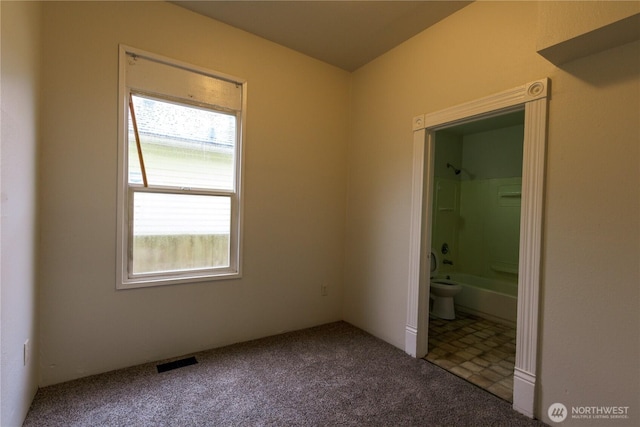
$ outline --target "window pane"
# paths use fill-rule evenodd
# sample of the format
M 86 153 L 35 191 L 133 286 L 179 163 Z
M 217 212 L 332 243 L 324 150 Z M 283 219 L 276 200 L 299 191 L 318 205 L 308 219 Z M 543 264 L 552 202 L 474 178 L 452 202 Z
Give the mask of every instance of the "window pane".
M 236 116 L 210 110 L 133 95 L 132 96 L 148 183 L 151 186 L 157 185 L 164 186 L 232 190 L 234 185 L 234 160 L 236 140 Z M 129 182 L 138 184 L 143 182 L 131 117 L 129 121 Z
M 230 222 L 231 202 L 230 197 L 198 195 L 134 192 L 132 267 L 133 274 L 165 272 L 176 272 L 196 269 L 228 267 L 230 252 Z

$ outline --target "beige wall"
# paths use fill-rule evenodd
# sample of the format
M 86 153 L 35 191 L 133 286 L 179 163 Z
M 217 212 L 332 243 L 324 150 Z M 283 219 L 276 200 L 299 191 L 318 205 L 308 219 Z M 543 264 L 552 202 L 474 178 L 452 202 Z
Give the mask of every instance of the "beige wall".
M 574 405 L 613 405 L 630 406 L 637 422 L 640 400 L 640 316 L 640 194 L 638 190 L 640 181 L 640 43 L 635 42 L 566 64 L 564 70 L 556 70 L 552 76 L 554 88 L 549 119 L 549 138 L 542 301 L 542 326 L 540 364 L 542 404 L 544 409 L 557 400 Z
M 37 3 L 0 2 L 1 24 L 1 149 L 1 203 L 0 228 L 1 232 L 0 261 L 1 270 L 0 323 L 1 348 L 0 359 L 0 425 L 9 427 L 21 425 L 37 388 L 38 361 L 36 271 L 36 185 L 38 101 L 41 9 Z M 23 346 L 28 339 L 31 347 L 30 360 L 24 365 Z
M 404 347 L 404 328 L 406 320 L 412 151 L 412 119 L 415 115 L 433 112 L 500 91 L 549 75 L 553 66 L 535 53 L 537 6 L 531 3 L 486 2 L 481 5 L 472 4 L 420 34 L 354 73 L 353 84 L 353 137 L 349 151 L 349 196 L 347 224 L 346 261 L 345 319 L 374 332 L 400 347 Z
M 561 70 L 536 53 L 538 4 L 527 2 L 478 2 L 469 6 L 355 72 L 353 82 L 353 138 L 350 144 L 344 318 L 402 348 L 406 319 L 412 148 L 411 118 L 417 114 L 430 113 L 548 76 L 551 85 L 542 268 L 537 416 L 550 423 L 546 413 L 549 404 L 631 406 L 638 417 L 640 320 L 638 315 L 640 272 L 637 265 L 640 258 L 639 136 L 639 48 L 638 41 L 569 63 Z M 567 420 L 562 425 L 585 425 L 585 421 Z
M 164 2 L 46 2 L 44 31 L 41 173 L 41 302 L 42 386 L 96 373 L 341 319 L 348 107 L 350 74 L 256 37 Z M 243 279 L 120 291 L 115 291 L 118 42 L 248 80 L 248 96 L 244 193 L 244 275 Z M 321 297 L 321 283 L 329 284 L 329 296 Z

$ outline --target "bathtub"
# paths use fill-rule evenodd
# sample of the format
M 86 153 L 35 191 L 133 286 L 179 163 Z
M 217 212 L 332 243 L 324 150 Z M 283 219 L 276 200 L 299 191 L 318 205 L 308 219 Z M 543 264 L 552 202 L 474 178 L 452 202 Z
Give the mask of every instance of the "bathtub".
M 454 272 L 442 277 L 449 276 L 452 280 L 462 285 L 462 289 L 454 298 L 457 309 L 482 316 L 492 320 L 500 321 L 515 324 L 517 317 L 517 283 L 486 278 L 463 273 L 456 273 Z

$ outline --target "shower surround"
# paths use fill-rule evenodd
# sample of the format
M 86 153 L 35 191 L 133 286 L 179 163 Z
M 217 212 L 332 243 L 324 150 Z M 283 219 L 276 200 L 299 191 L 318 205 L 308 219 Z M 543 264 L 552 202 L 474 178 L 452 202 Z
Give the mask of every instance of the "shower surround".
M 515 322 L 516 318 L 518 267 L 521 178 L 502 178 L 467 181 L 437 178 L 433 209 L 432 246 L 440 258 L 451 262 L 439 266 L 438 276 L 449 277 L 465 287 L 455 298 L 456 304 L 466 308 L 471 312 L 499 320 Z M 449 250 L 447 254 L 441 254 L 445 243 Z
M 431 247 L 441 260 L 437 274 L 441 277 L 448 277 L 464 286 L 463 290 L 455 297 L 456 304 L 468 312 L 507 323 L 515 323 L 517 302 L 522 175 L 522 150 L 523 126 L 518 125 L 462 135 L 457 131 L 441 131 L 436 136 L 436 160 L 432 209 L 432 234 Z

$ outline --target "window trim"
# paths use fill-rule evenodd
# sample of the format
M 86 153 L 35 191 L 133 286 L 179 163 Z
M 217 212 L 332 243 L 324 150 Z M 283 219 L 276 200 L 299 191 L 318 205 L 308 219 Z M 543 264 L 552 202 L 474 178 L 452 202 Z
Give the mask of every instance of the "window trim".
M 244 141 L 246 117 L 247 81 L 242 79 L 124 45 L 119 45 L 118 117 L 118 152 L 117 205 L 116 224 L 117 228 L 116 251 L 116 289 L 120 290 L 167 285 L 234 279 L 242 277 L 242 252 L 243 200 L 242 193 L 244 154 Z M 130 258 L 129 253 L 129 240 L 131 223 L 130 216 L 130 199 L 135 191 L 164 192 L 159 188 L 146 188 L 141 185 L 128 183 L 128 156 L 127 137 L 129 109 L 129 97 L 131 93 L 145 93 L 161 99 L 172 99 L 160 93 L 152 94 L 147 91 L 127 86 L 126 73 L 127 55 L 133 55 L 187 71 L 231 82 L 242 86 L 241 111 L 234 111 L 237 121 L 236 161 L 234 167 L 235 181 L 233 190 L 227 191 L 214 191 L 195 189 L 178 193 L 183 194 L 200 194 L 229 196 L 231 201 L 230 236 L 230 267 L 218 268 L 214 271 L 208 270 L 187 271 L 175 273 L 144 275 L 133 278 L 129 277 Z M 186 105 L 191 103 L 185 98 L 182 103 Z M 223 107 L 219 111 L 229 113 Z M 168 188 L 166 192 L 175 192 Z

